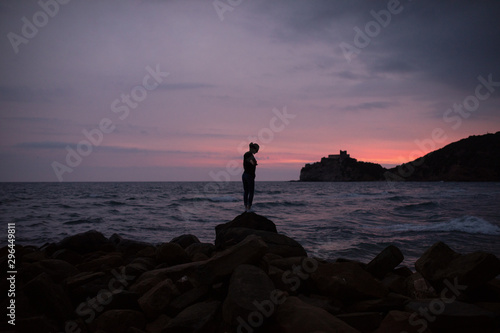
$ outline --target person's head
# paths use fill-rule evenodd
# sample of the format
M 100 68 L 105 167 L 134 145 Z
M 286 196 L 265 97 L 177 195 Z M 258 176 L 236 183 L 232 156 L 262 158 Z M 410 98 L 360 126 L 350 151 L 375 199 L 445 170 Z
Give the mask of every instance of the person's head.
M 256 143 L 251 142 L 249 145 L 250 150 L 252 153 L 256 153 L 258 152 L 260 147 L 258 147 L 260 146 Z

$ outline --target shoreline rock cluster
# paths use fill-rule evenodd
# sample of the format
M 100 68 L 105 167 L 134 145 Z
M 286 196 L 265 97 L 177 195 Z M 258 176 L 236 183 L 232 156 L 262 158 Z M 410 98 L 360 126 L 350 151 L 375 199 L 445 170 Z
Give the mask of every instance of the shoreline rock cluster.
M 285 333 L 326 332 L 498 332 L 500 328 L 500 280 L 496 278 L 500 273 L 500 259 L 484 251 L 460 255 L 441 242 L 434 243 L 415 263 L 416 273 L 407 267 L 399 267 L 404 255 L 396 246 L 389 246 L 367 264 L 344 259 L 329 262 L 309 256 L 298 242 L 278 232 L 273 222 L 255 213 L 243 213 L 230 222 L 217 226 L 215 244 L 201 243 L 195 235 L 182 235 L 159 245 L 125 239 L 115 234 L 108 238 L 95 230 L 67 237 L 59 242 L 37 247 L 16 245 L 16 254 L 21 263 L 18 269 L 16 293 L 16 327 L 3 322 L 0 331 L 25 332 L 93 332 L 107 333 L 176 332 L 281 332 Z M 2 263 L 6 262 L 6 248 L 2 248 Z

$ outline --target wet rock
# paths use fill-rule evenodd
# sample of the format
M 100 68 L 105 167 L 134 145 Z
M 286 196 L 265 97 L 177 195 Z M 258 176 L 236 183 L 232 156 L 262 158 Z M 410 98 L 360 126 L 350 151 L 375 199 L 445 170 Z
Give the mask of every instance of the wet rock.
M 341 332 L 350 333 L 359 332 L 359 331 L 322 309 L 310 305 L 302 301 L 298 298 L 293 296 L 287 298 L 285 302 L 279 306 L 276 312 L 276 331 L 287 333 L 299 333 L 322 332 Z
M 375 279 L 358 265 L 354 263 L 345 262 L 341 263 L 320 264 L 315 272 L 311 273 L 312 280 L 316 287 L 322 294 L 336 298 L 342 301 L 351 302 L 358 300 L 373 298 L 383 298 L 388 292 L 384 285 Z
M 78 253 L 83 254 L 93 252 L 104 249 L 110 249 L 114 247 L 112 243 L 101 233 L 95 230 L 91 230 L 86 232 L 67 237 L 65 238 L 57 244 L 58 249 L 68 249 Z
M 200 242 L 200 240 L 195 235 L 189 234 L 185 234 L 174 238 L 169 242 L 171 243 L 175 243 L 179 245 L 184 249 L 193 244 L 201 243 Z
M 210 285 L 224 277 L 230 276 L 237 267 L 243 264 L 248 264 L 257 263 L 267 251 L 268 248 L 261 238 L 254 235 L 250 235 L 241 242 L 234 246 L 216 254 L 205 262 L 199 262 L 199 265 L 192 276 L 194 283 L 198 285 Z
M 205 302 L 197 303 L 190 306 L 181 312 L 166 325 L 162 331 L 167 333 L 206 333 L 215 332 L 217 326 L 215 320 L 215 316 L 220 306 L 220 301 L 207 301 Z
M 220 234 L 216 240 L 216 246 L 219 248 L 226 248 L 240 242 L 250 235 L 255 235 L 261 237 L 268 246 L 269 248 L 269 252 L 285 257 L 290 257 L 307 256 L 307 254 L 303 247 L 296 241 L 284 235 L 271 232 L 246 228 L 231 228 Z
M 130 327 L 141 329 L 145 328 L 146 321 L 144 315 L 140 312 L 132 310 L 110 310 L 101 314 L 95 321 L 92 326 L 93 326 L 95 331 L 100 330 L 107 332 L 126 332 Z
M 226 323 L 234 327 L 238 326 L 240 320 L 246 320 L 252 312 L 259 313 L 264 307 L 264 317 L 270 317 L 273 313 L 277 305 L 274 301 L 278 295 L 274 285 L 270 279 L 264 271 L 257 267 L 252 265 L 240 265 L 234 271 L 231 277 L 227 296 L 223 305 L 223 318 Z
M 138 302 L 141 308 L 145 314 L 148 318 L 154 319 L 167 310 L 169 304 L 175 297 L 179 295 L 179 292 L 171 280 L 167 279 L 157 284 L 141 297 L 139 298 Z
M 173 243 L 164 243 L 159 245 L 156 251 L 156 259 L 158 263 L 164 263 L 169 266 L 173 266 L 190 262 L 190 259 L 183 248 L 179 244 Z
M 500 260 L 493 254 L 482 252 L 476 252 L 464 255 L 458 254 L 442 242 L 437 242 L 432 246 L 419 258 L 415 264 L 415 268 L 419 272 L 438 290 L 444 289 L 446 281 L 450 282 L 457 278 L 459 284 L 465 285 L 469 288 L 473 289 L 488 282 L 500 273 Z
M 367 271 L 377 278 L 381 279 L 390 272 L 404 260 L 404 257 L 402 253 L 397 247 L 393 245 L 389 245 L 374 258 L 365 268 L 366 272 Z

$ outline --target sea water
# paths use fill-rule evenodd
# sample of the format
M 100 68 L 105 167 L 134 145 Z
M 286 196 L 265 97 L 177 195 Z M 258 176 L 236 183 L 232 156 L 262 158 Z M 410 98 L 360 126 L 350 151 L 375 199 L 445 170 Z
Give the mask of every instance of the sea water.
M 276 224 L 279 232 L 288 235 L 303 245 L 309 255 L 329 260 L 344 258 L 367 262 L 388 245 L 393 244 L 400 248 L 405 257 L 405 264 L 411 266 L 430 245 L 441 240 L 458 252 L 488 251 L 500 257 L 500 183 L 394 182 L 326 182 L 320 183 L 298 182 L 257 182 L 253 208 L 256 213 L 266 216 Z M 40 246 L 48 242 L 56 242 L 67 236 L 94 229 L 108 237 L 115 233 L 127 238 L 156 244 L 169 241 L 179 235 L 189 233 L 196 235 L 202 242 L 215 242 L 215 225 L 228 222 L 244 211 L 241 182 L 147 182 L 109 183 L 0 183 L 0 218 L 6 230 L 8 223 L 15 223 L 17 244 Z M 0 247 L 8 244 L 5 236 L 1 238 Z

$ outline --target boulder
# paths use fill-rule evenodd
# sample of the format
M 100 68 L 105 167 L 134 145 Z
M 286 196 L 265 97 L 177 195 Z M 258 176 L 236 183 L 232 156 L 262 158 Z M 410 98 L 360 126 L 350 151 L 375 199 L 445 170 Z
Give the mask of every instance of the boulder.
M 163 243 L 157 247 L 156 254 L 156 259 L 158 263 L 164 263 L 169 266 L 173 266 L 190 262 L 190 259 L 183 248 L 179 244 L 173 243 Z
M 344 302 L 352 302 L 359 300 L 374 298 L 383 298 L 388 292 L 386 288 L 382 283 L 378 281 L 370 274 L 361 268 L 358 264 L 347 262 L 338 262 L 340 263 L 319 264 L 318 268 L 311 275 L 312 281 L 316 287 L 322 294 L 339 299 Z
M 397 247 L 393 245 L 389 245 L 374 258 L 365 268 L 366 272 L 367 271 L 377 278 L 381 279 L 390 272 L 401 263 L 404 259 L 402 252 Z
M 88 283 L 94 280 L 102 277 L 106 274 L 102 272 L 83 272 L 81 273 L 80 273 L 70 277 L 66 280 L 66 284 L 69 289 L 73 289 L 79 287 Z
M 415 264 L 416 270 L 422 274 L 438 291 L 445 287 L 446 282 L 450 283 L 457 279 L 459 284 L 467 286 L 467 288 L 473 289 L 486 283 L 494 278 L 500 273 L 500 260 L 493 254 L 482 252 L 476 252 L 464 255 L 458 254 L 442 242 L 437 242 L 432 246 L 419 258 Z
M 140 312 L 132 310 L 110 310 L 101 314 L 95 321 L 92 325 L 94 327 L 94 331 L 98 331 L 101 330 L 105 332 L 127 332 L 128 328 L 133 328 L 144 329 L 146 322 L 144 315 Z
M 231 221 L 224 224 L 217 225 L 215 229 L 216 231 L 216 238 L 219 237 L 219 234 L 223 233 L 231 228 L 247 228 L 255 230 L 259 230 L 277 233 L 276 225 L 270 220 L 263 216 L 259 215 L 255 213 L 251 213 L 245 212 L 236 217 Z
M 387 314 L 381 323 L 378 329 L 373 332 L 378 333 L 399 333 L 403 332 L 412 333 L 431 333 L 426 326 L 419 325 L 420 321 L 424 319 L 411 313 L 397 310 L 393 310 L 388 313 Z
M 175 297 L 179 295 L 179 292 L 176 287 L 170 279 L 168 279 L 158 283 L 146 293 L 141 297 L 139 298 L 138 302 L 140 306 L 147 318 L 154 319 L 167 310 L 169 304 Z
M 79 270 L 74 266 L 66 261 L 54 259 L 47 259 L 39 262 L 35 264 L 39 267 L 45 272 L 56 282 L 60 282 L 69 277 L 79 273 Z
M 118 252 L 114 252 L 112 253 L 106 254 L 98 258 L 93 259 L 88 261 L 85 261 L 76 267 L 81 271 L 97 272 L 100 271 L 109 271 L 110 269 L 122 266 L 125 262 L 122 253 Z
M 172 301 L 169 306 L 169 309 L 172 313 L 177 314 L 188 307 L 200 301 L 207 296 L 210 290 L 209 286 L 199 286 L 201 287 L 196 287 L 187 291 L 183 293 Z
M 61 286 L 53 281 L 47 273 L 42 273 L 27 283 L 24 287 L 24 292 L 30 301 L 30 302 L 40 313 L 45 315 L 62 323 L 72 315 L 73 307 L 70 300 L 65 291 Z
M 297 242 L 291 238 L 284 235 L 272 232 L 245 228 L 231 228 L 223 233 L 220 233 L 216 241 L 216 246 L 219 248 L 225 248 L 237 244 L 250 235 L 255 235 L 260 237 L 269 247 L 269 252 L 284 257 L 290 257 L 307 256 L 307 254 L 303 247 Z
M 146 332 L 162 332 L 163 328 L 168 325 L 168 323 L 173 319 L 171 318 L 165 314 L 161 314 L 157 319 L 151 322 L 148 322 L 146 326 Z
M 108 249 L 113 248 L 113 244 L 101 233 L 95 230 L 91 230 L 86 232 L 66 237 L 56 245 L 58 249 L 68 249 L 78 253 L 83 254 L 97 251 L 103 249 Z
M 407 278 L 401 276 L 393 273 L 390 273 L 385 276 L 385 278 L 381 281 L 387 289 L 391 291 L 402 295 L 409 296 L 407 285 Z
M 435 290 L 432 286 L 419 272 L 415 272 L 410 276 L 406 278 L 405 282 L 407 291 L 406 296 L 407 294 L 410 298 L 417 299 L 423 299 L 432 298 L 437 296 Z
M 220 305 L 220 301 L 204 301 L 206 302 L 197 303 L 188 307 L 171 320 L 168 323 L 161 332 L 170 333 L 208 333 L 216 331 L 216 327 L 215 317 Z
M 343 309 L 349 313 L 358 312 L 381 312 L 386 313 L 392 310 L 404 310 L 406 304 L 410 299 L 407 297 L 397 294 L 393 293 L 389 293 L 386 297 L 378 299 L 370 299 L 357 302 Z
M 203 262 L 197 262 L 198 266 L 191 276 L 194 284 L 201 285 L 210 285 L 219 280 L 232 274 L 237 267 L 243 264 L 251 264 L 259 262 L 263 255 L 267 252 L 268 248 L 266 244 L 261 238 L 254 235 L 250 235 L 241 242 L 234 246 L 218 253 L 209 259 Z
M 109 239 L 116 247 L 117 250 L 121 252 L 126 256 L 136 255 L 140 251 L 150 247 L 152 247 L 152 245 L 148 243 L 134 240 L 126 239 L 115 233 Z
M 201 254 L 205 255 L 209 259 L 215 251 L 215 247 L 213 244 L 209 243 L 194 243 L 190 245 L 185 249 L 185 250 L 189 257 L 194 261 L 193 259 L 196 255 Z
M 362 332 L 372 332 L 378 328 L 382 322 L 384 318 L 383 313 L 379 312 L 358 312 L 354 313 L 351 313 L 336 315 L 337 319 L 339 319 L 343 321 L 354 328 Z M 402 333 L 399 330 L 398 333 Z
M 204 262 L 194 262 L 158 269 L 148 271 L 142 274 L 129 289 L 131 291 L 136 292 L 140 294 L 144 294 L 158 283 L 166 279 L 170 279 L 176 281 L 181 278 L 185 276 L 192 276 L 196 271 Z
M 266 317 L 272 316 L 277 305 L 274 301 L 276 297 L 275 295 L 277 291 L 273 283 L 264 271 L 257 267 L 252 265 L 240 265 L 234 271 L 231 277 L 227 296 L 223 304 L 222 312 L 224 321 L 230 326 L 235 327 L 239 324 L 241 320 L 246 321 L 253 312 L 258 313 L 262 308 L 266 309 L 264 315 Z
M 74 251 L 67 249 L 61 249 L 56 251 L 51 255 L 52 259 L 63 260 L 73 265 L 75 265 L 79 264 L 83 261 L 83 257 L 79 254 Z
M 7 324 L 0 325 L 0 330 L 5 333 L 25 332 L 50 333 L 54 332 L 58 332 L 58 326 L 56 322 L 48 318 L 44 315 L 42 316 L 38 316 L 23 318 L 16 318 L 15 324 L 15 330 L 7 330 Z
M 139 306 L 138 302 L 139 294 L 125 290 L 121 290 L 113 293 L 111 298 L 105 302 L 104 307 L 104 311 L 111 310 L 129 310 L 142 311 L 141 307 Z
M 284 333 L 299 333 L 322 332 L 339 332 L 350 333 L 359 332 L 359 331 L 322 309 L 308 304 L 302 301 L 298 298 L 293 296 L 287 298 L 285 302 L 279 306 L 276 312 L 276 331 Z
M 408 302 L 406 306 L 406 311 L 422 315 L 423 318 L 418 322 L 414 321 L 415 327 L 423 329 L 428 327 L 432 332 L 498 332 L 500 329 L 499 316 L 496 314 L 474 305 L 455 300 L 447 294 L 445 298 L 426 300 L 416 300 Z
M 185 234 L 174 238 L 169 242 L 171 243 L 175 243 L 179 245 L 184 249 L 193 244 L 201 243 L 200 242 L 200 240 L 195 235 L 189 234 Z

